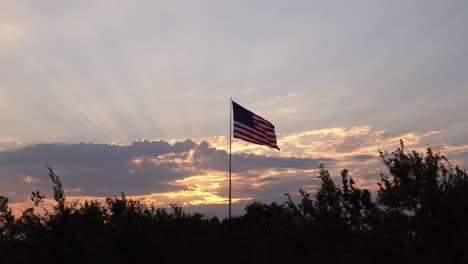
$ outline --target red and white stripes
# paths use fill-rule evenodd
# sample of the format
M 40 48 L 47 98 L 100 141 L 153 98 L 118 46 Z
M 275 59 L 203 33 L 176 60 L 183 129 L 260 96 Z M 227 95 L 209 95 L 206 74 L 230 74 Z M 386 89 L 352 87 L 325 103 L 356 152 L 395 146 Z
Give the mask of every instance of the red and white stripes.
M 278 149 L 274 127 L 270 122 L 257 115 L 253 114 L 254 128 L 252 128 L 234 120 L 234 138 L 238 138 L 255 144 L 265 145 L 270 147 Z

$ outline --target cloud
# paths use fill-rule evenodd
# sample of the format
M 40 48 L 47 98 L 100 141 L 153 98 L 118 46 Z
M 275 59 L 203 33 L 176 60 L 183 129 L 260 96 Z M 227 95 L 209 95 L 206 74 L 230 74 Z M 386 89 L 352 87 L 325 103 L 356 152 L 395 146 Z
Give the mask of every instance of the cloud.
M 32 190 L 41 190 L 50 198 L 51 186 L 45 166 L 46 161 L 61 178 L 67 194 L 71 200 L 83 197 L 91 199 L 118 195 L 123 191 L 130 197 L 161 206 L 180 201 L 185 206 L 205 206 L 226 203 L 228 194 L 228 163 L 227 140 L 224 136 L 203 139 L 140 141 L 127 145 L 97 144 L 37 144 L 0 152 L 0 194 L 9 196 L 13 202 L 18 204 L 26 201 Z M 346 167 L 358 186 L 375 191 L 379 180 L 379 172 L 387 172 L 378 156 L 377 149 L 392 150 L 398 147 L 400 137 L 406 141 L 408 150 L 425 151 L 425 139 L 442 132 L 434 131 L 418 131 L 398 132 L 375 130 L 370 127 L 352 127 L 348 128 L 333 128 L 292 133 L 279 135 L 278 139 L 282 144 L 282 152 L 260 146 L 250 144 L 237 140 L 233 140 L 232 169 L 234 202 L 244 204 L 252 200 L 258 200 L 264 202 L 285 201 L 284 193 L 288 192 L 295 196 L 300 188 L 313 192 L 320 186 L 320 181 L 316 178 L 319 164 L 323 162 L 336 181 L 340 183 L 340 171 Z M 464 145 L 457 146 L 442 144 L 440 148 L 443 154 L 453 160 L 455 164 L 463 165 L 467 157 L 468 146 Z
M 5 139 L 0 139 L 0 152 L 4 151 L 17 149 L 21 147 L 25 146 L 25 143 L 14 139 L 4 138 Z
M 210 146 L 205 140 L 198 143 L 192 140 L 168 142 L 160 140 L 158 141 L 139 141 L 127 146 L 123 146 L 104 144 L 41 144 L 31 145 L 17 149 L 0 152 L 0 177 L 3 184 L 0 188 L 0 192 L 5 193 L 10 189 L 15 189 L 18 197 L 27 197 L 31 190 L 38 189 L 48 191 L 51 185 L 46 170 L 46 163 L 54 169 L 61 178 L 64 185 L 71 194 L 89 196 L 111 196 L 123 191 L 131 195 L 137 196 L 148 195 L 154 197 L 164 197 L 168 198 L 193 196 L 192 204 L 199 204 L 205 202 L 224 201 L 225 192 L 228 158 L 227 152 Z M 256 177 L 268 170 L 284 170 L 291 169 L 295 170 L 316 168 L 320 162 L 320 159 L 290 157 L 280 157 L 241 153 L 234 153 L 233 158 L 233 173 L 241 177 Z M 249 198 L 248 192 L 244 197 Z M 204 200 L 197 196 L 204 196 Z M 325 158 L 321 160 L 332 160 Z
M 167 191 L 184 189 L 180 186 L 173 186 L 167 183 L 171 180 L 178 179 L 188 176 L 190 172 L 180 168 L 178 164 L 173 162 L 162 162 L 156 163 L 144 158 L 138 165 L 131 160 L 143 157 L 154 159 L 169 154 L 179 154 L 188 152 L 197 144 L 192 141 L 186 140 L 170 144 L 164 141 L 149 141 L 135 142 L 128 146 L 121 146 L 101 144 L 43 144 L 33 145 L 14 150 L 0 152 L 0 175 L 3 185 L 0 191 L 4 193 L 9 189 L 15 189 L 19 193 L 28 194 L 31 188 L 22 184 L 25 183 L 41 190 L 50 190 L 50 184 L 45 166 L 46 162 L 57 171 L 66 187 L 72 189 L 80 189 L 82 195 L 94 195 L 103 196 L 112 195 L 121 191 L 137 194 L 151 193 L 157 191 Z
M 23 179 L 24 182 L 28 184 L 38 183 L 39 181 L 40 180 L 31 176 L 24 176 Z
M 242 153 L 237 152 L 232 155 L 233 171 L 236 172 L 243 172 L 256 169 L 267 169 L 294 168 L 298 169 L 313 168 L 317 168 L 321 162 L 332 162 L 336 160 L 328 158 L 316 159 L 308 158 L 286 157 L 280 157 Z M 229 157 L 227 151 L 209 147 L 209 142 L 202 142 L 194 149 L 193 156 L 193 161 L 200 167 L 221 170 L 226 170 L 227 161 Z
M 138 156 L 158 156 L 169 153 L 178 153 L 185 152 L 193 148 L 196 143 L 190 140 L 180 141 L 173 144 L 163 141 L 146 141 L 141 141 L 135 142 L 128 146 L 123 146 L 104 144 L 87 144 L 83 143 L 77 144 L 40 144 L 28 146 L 12 151 L 0 152 L 0 165 L 4 166 L 13 163 L 13 164 L 22 162 L 27 163 L 59 163 L 72 164 L 85 167 L 94 167 L 109 163 L 126 161 Z
M 371 155 L 367 155 L 363 154 L 365 155 L 356 155 L 348 157 L 349 160 L 354 161 L 367 161 L 373 159 L 377 158 L 376 157 L 376 156 Z

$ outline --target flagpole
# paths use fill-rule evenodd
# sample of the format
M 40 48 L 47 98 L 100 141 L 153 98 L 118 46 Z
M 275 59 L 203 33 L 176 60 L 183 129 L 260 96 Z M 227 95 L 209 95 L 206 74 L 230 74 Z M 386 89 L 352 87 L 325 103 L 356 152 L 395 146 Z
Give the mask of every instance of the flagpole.
M 230 124 L 230 131 L 229 146 L 229 207 L 228 218 L 231 219 L 231 200 L 232 196 L 231 185 L 231 157 L 232 139 L 232 99 L 230 96 L 230 118 L 229 116 Z

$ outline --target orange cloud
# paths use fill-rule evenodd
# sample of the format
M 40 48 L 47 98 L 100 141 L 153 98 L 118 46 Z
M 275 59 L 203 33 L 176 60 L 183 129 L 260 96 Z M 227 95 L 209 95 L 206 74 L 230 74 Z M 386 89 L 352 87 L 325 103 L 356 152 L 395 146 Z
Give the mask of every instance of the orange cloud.
M 385 170 L 378 156 L 378 150 L 393 150 L 399 146 L 399 140 L 404 139 L 407 147 L 421 151 L 427 146 L 419 146 L 422 139 L 435 134 L 442 133 L 442 131 L 412 131 L 396 133 L 384 130 L 374 130 L 369 126 L 361 126 L 357 127 L 340 127 L 298 132 L 278 135 L 278 141 L 282 148 L 280 152 L 261 146 L 252 144 L 236 139 L 232 141 L 232 153 L 251 153 L 259 155 L 287 157 L 325 157 L 338 160 L 333 164 L 325 164 L 338 181 L 341 169 L 347 168 L 359 187 L 375 191 L 378 187 L 379 173 Z M 185 205 L 214 204 L 227 204 L 227 172 L 218 172 L 210 171 L 203 175 L 195 175 L 170 183 L 186 189 L 175 192 L 157 193 L 139 197 L 149 202 L 164 204 L 176 200 Z M 317 170 L 284 169 L 280 170 L 266 169 L 251 172 L 255 173 L 256 177 L 246 177 L 241 174 L 233 174 L 233 183 L 239 192 L 246 189 L 260 190 L 274 184 L 279 184 L 283 181 L 295 181 L 302 182 L 312 179 L 316 176 Z M 205 140 L 215 149 L 228 151 L 229 145 L 229 138 L 224 136 L 196 139 L 197 144 Z M 182 158 L 173 154 L 168 154 L 160 157 L 153 162 L 169 161 L 189 163 L 193 162 L 193 150 L 187 156 Z M 446 146 L 442 149 L 452 154 L 468 150 L 468 146 Z M 299 187 L 313 189 L 319 188 L 318 184 L 308 184 Z M 234 198 L 234 202 L 247 201 L 253 197 Z M 136 164 L 141 164 L 142 158 L 132 160 Z M 375 176 L 367 179 L 368 175 Z
M 31 176 L 23 176 L 22 179 L 23 177 L 23 182 L 27 183 L 28 184 L 32 184 L 40 182 L 38 181 L 40 180 Z
M 394 151 L 399 145 L 399 138 L 404 139 L 408 150 L 424 151 L 427 146 L 422 143 L 426 137 L 444 132 L 440 131 L 421 131 L 395 132 L 383 130 L 375 130 L 368 126 L 340 127 L 297 132 L 277 135 L 282 152 L 234 139 L 233 144 L 233 152 L 244 161 L 252 163 L 240 172 L 233 173 L 233 203 L 239 203 L 259 199 L 273 192 L 281 194 L 285 192 L 293 193 L 300 188 L 314 192 L 321 184 L 316 178 L 318 168 L 312 168 L 315 162 L 325 160 L 326 167 L 340 184 L 340 171 L 347 167 L 358 187 L 376 191 L 380 172 L 387 172 L 378 156 L 378 149 Z M 128 194 L 128 198 L 136 199 L 148 204 L 164 207 L 177 202 L 184 206 L 217 205 L 228 204 L 228 178 L 226 154 L 218 150 L 228 150 L 229 138 L 222 136 L 194 140 L 198 144 L 181 152 L 173 152 L 152 156 L 132 157 L 127 163 L 129 176 L 134 177 L 142 170 L 153 170 L 147 164 L 169 166 L 171 171 L 181 172 L 180 177 L 174 180 L 167 179 L 161 183 L 174 187 L 169 191 L 150 192 L 137 195 Z M 105 200 L 103 196 L 83 196 L 83 188 L 65 189 L 68 201 L 90 199 Z M 468 152 L 468 145 L 455 146 L 442 145 L 441 152 L 448 157 Z M 279 166 L 274 169 L 268 166 L 276 162 L 291 161 L 292 157 L 309 159 L 305 167 L 302 163 L 287 163 L 285 167 Z M 25 174 L 22 179 L 25 184 L 37 183 L 38 179 Z M 251 162 L 252 157 L 255 162 L 269 160 L 261 166 Z M 243 153 L 262 155 L 262 160 L 257 156 L 239 155 Z M 20 208 L 26 208 L 26 203 L 15 203 Z M 291 164 L 302 164 L 302 167 L 287 167 Z M 205 144 L 200 143 L 204 141 L 209 142 L 209 147 Z

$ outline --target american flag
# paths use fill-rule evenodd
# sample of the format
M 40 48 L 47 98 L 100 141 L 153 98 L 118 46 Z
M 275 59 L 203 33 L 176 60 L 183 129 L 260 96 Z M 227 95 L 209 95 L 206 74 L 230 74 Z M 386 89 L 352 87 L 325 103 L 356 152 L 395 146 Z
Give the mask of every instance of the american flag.
M 233 114 L 234 124 L 234 128 L 233 132 L 234 138 L 238 138 L 249 142 L 261 145 L 265 145 L 280 150 L 277 144 L 275 132 L 275 127 L 270 122 L 246 109 L 241 106 L 233 101 L 232 100 Z

